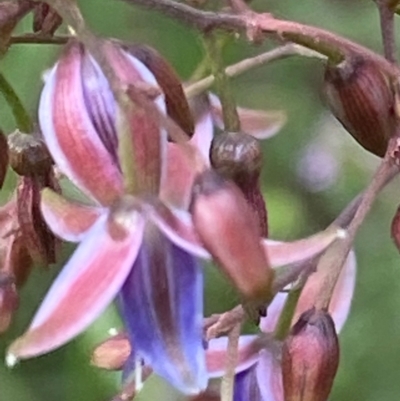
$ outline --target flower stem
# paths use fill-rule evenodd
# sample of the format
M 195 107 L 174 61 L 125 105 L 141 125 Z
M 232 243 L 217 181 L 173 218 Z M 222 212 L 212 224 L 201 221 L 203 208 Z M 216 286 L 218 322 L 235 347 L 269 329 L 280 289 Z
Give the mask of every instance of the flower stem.
M 375 0 L 379 13 L 384 53 L 386 59 L 394 64 L 396 61 L 396 54 L 395 31 L 395 25 L 394 16 L 395 12 L 387 0 Z
M 394 164 L 393 156 L 398 150 L 398 144 L 399 138 L 395 137 L 390 140 L 387 152 L 376 172 L 371 182 L 363 194 L 353 218 L 347 228 L 347 236 L 342 239 L 338 239 L 324 254 L 321 258 L 318 264 L 318 270 L 325 270 L 324 282 L 316 299 L 315 306 L 319 309 L 327 309 L 342 268 L 351 249 L 358 230 L 368 214 L 376 198 L 385 185 L 399 173 L 399 169 L 398 165 Z
M 222 52 L 223 42 L 214 35 L 210 34 L 205 37 L 205 44 L 208 56 L 211 66 L 211 70 L 215 81 L 217 92 L 221 102 L 224 125 L 225 130 L 229 132 L 238 132 L 240 129 L 240 122 L 237 110 L 236 102 L 231 90 L 229 83 L 229 78 L 225 71 L 222 58 Z
M 293 318 L 300 295 L 301 295 L 302 287 L 290 291 L 288 295 L 282 311 L 275 329 L 274 334 L 275 339 L 282 341 L 285 339 L 290 329 Z
M 269 63 L 273 61 L 283 59 L 292 56 L 300 55 L 301 56 L 323 59 L 325 58 L 318 53 L 296 44 L 287 44 L 250 58 L 245 59 L 229 66 L 224 70 L 227 77 L 232 78 L 258 67 Z M 191 98 L 204 92 L 210 88 L 214 83 L 215 79 L 214 75 L 210 75 L 198 81 L 188 85 L 185 89 L 186 98 Z
M 0 91 L 11 109 L 15 119 L 18 128 L 25 133 L 30 133 L 33 128 L 33 124 L 29 115 L 22 103 L 19 97 L 11 85 L 2 73 L 0 73 Z

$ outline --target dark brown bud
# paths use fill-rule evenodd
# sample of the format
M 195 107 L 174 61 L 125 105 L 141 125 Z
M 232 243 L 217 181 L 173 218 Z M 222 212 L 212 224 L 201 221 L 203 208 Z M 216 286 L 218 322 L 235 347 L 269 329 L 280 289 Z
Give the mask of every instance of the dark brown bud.
M 267 237 L 268 231 L 267 211 L 264 198 L 262 194 L 259 179 L 262 167 L 262 153 L 260 143 L 256 138 L 244 133 L 234 132 L 222 133 L 215 136 L 211 144 L 210 157 L 211 164 L 217 173 L 225 178 L 233 181 L 242 191 L 247 201 L 257 216 L 262 236 Z
M 16 173 L 22 176 L 35 176 L 48 174 L 52 166 L 52 159 L 43 141 L 31 135 L 22 133 L 18 130 L 8 136 L 9 160 L 10 165 Z
M 33 260 L 45 266 L 56 262 L 56 256 L 57 240 L 44 222 L 40 209 L 40 192 L 44 187 L 41 182 L 42 180 L 35 177 L 22 177 L 17 189 L 17 198 L 18 220 L 22 236 L 25 242 L 25 246 Z
M 168 115 L 179 125 L 182 130 L 190 136 L 194 134 L 194 123 L 192 115 L 190 111 L 189 105 L 183 90 L 182 85 L 178 76 L 171 65 L 154 49 L 143 45 L 122 46 L 122 47 L 143 63 L 154 75 L 165 96 L 167 111 Z
M 261 243 L 259 226 L 254 214 L 240 190 L 235 184 L 220 177 L 212 170 L 200 174 L 196 179 L 193 188 L 193 198 L 191 208 L 194 225 L 199 236 L 204 245 L 227 276 L 246 300 L 258 307 L 264 304 L 270 299 L 271 284 L 273 276 L 273 272 Z
M 339 361 L 339 345 L 334 323 L 330 315 L 325 311 L 312 308 L 302 314 L 297 322 L 293 327 L 289 335 L 283 344 L 282 355 L 282 368 L 284 395 L 284 401 L 326 401 L 330 393 L 337 370 Z
M 337 66 L 327 66 L 325 77 L 325 89 L 329 105 L 334 115 L 357 141 L 367 150 L 382 158 L 387 150 L 388 141 L 393 134 L 395 125 L 394 96 L 388 79 L 374 61 L 354 56 L 348 58 Z
M 393 218 L 391 225 L 391 236 L 398 250 L 400 251 L 400 205 Z
M 62 23 L 62 19 L 56 11 L 47 4 L 40 1 L 35 7 L 33 15 L 33 30 L 36 34 L 40 32 L 43 35 L 47 35 L 52 36 L 58 28 Z
M 0 130 L 0 188 L 2 188 L 6 175 L 8 167 L 9 162 L 8 151 L 8 147 L 7 140 L 3 133 Z
M 12 277 L 0 271 L 0 333 L 5 332 L 9 327 L 15 312 L 18 308 L 19 304 L 19 297 L 17 293 L 15 284 Z
M 34 5 L 32 1 L 26 0 L 22 0 L 18 1 L 8 1 L 0 2 L 0 51 L 2 52 L 6 50 L 8 43 L 10 37 L 12 32 L 19 21 L 32 9 Z

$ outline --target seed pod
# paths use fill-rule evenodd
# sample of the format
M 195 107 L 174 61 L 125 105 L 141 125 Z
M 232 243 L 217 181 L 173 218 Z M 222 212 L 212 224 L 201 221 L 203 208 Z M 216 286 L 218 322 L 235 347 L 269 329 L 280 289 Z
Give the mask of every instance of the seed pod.
M 231 182 L 225 180 L 210 170 L 201 174 L 196 178 L 193 189 L 193 197 L 191 209 L 196 230 L 202 242 L 214 258 L 222 270 L 232 282 L 244 298 L 254 306 L 261 306 L 269 301 L 271 294 L 271 285 L 273 273 L 266 255 L 261 245 L 259 226 L 254 214 L 240 190 Z
M 328 65 L 325 74 L 325 90 L 330 108 L 335 117 L 339 120 L 349 133 L 367 150 L 382 158 L 386 151 L 388 142 L 394 131 L 395 124 L 394 101 L 394 96 L 388 79 L 374 61 L 357 56 L 348 58 L 338 65 L 334 66 Z
M 259 178 L 262 166 L 262 156 L 261 147 L 259 141 L 253 137 L 244 133 L 235 132 L 223 133 L 215 136 L 211 144 L 210 157 L 211 164 L 218 174 L 233 181 L 242 191 L 247 201 L 257 216 L 261 234 L 264 238 L 268 236 L 268 230 L 267 211 L 264 199 L 261 190 Z
M 337 370 L 339 361 L 339 345 L 334 323 L 330 315 L 325 311 L 312 308 L 302 314 L 297 322 L 293 327 L 289 335 L 283 344 L 282 355 L 282 369 L 284 393 L 284 401 L 326 401 L 330 393 Z

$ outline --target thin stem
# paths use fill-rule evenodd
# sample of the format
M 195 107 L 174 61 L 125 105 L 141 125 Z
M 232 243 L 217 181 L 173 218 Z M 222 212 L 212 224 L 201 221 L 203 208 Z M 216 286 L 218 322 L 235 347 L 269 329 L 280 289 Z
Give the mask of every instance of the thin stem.
M 276 35 L 281 39 L 291 41 L 316 51 L 328 57 L 334 62 L 339 62 L 349 54 L 357 54 L 367 59 L 373 60 L 382 70 L 392 78 L 396 79 L 400 73 L 399 69 L 383 57 L 364 47 L 329 31 L 319 28 L 291 21 L 282 20 L 275 18 L 270 14 L 260 14 L 249 12 L 242 14 L 213 13 L 195 9 L 184 4 L 169 0 L 121 0 L 133 5 L 138 5 L 161 12 L 163 14 L 176 19 L 183 23 L 207 33 L 216 29 L 245 33 L 250 39 L 258 37 L 262 34 L 268 33 Z
M 63 36 L 46 36 L 35 34 L 22 34 L 24 35 L 13 36 L 10 38 L 9 43 L 10 45 L 23 44 L 41 44 L 58 45 L 62 45 L 67 43 L 71 38 L 71 37 L 67 35 Z
M 348 235 L 343 239 L 338 239 L 325 253 L 321 258 L 318 266 L 318 270 L 326 272 L 322 286 L 316 300 L 315 306 L 320 309 L 327 309 L 342 268 L 351 249 L 357 232 L 363 222 L 368 214 L 376 198 L 385 185 L 399 173 L 399 167 L 393 164 L 392 154 L 394 149 L 398 149 L 397 138 L 392 138 L 389 143 L 388 150 L 385 157 L 381 163 L 372 180 L 361 199 L 358 207 L 347 229 Z
M 395 28 L 394 13 L 387 0 L 376 0 L 377 7 L 379 12 L 382 37 L 385 58 L 392 63 L 396 62 Z
M 274 338 L 281 341 L 285 339 L 290 329 L 291 325 L 298 301 L 302 291 L 302 287 L 290 291 L 288 295 L 274 332 Z
M 7 80 L 1 72 L 0 74 L 0 91 L 4 97 L 7 103 L 10 107 L 14 116 L 17 126 L 20 130 L 26 133 L 32 132 L 33 128 L 33 124 L 29 115 L 22 103 L 19 97 L 11 85 Z
M 223 63 L 222 56 L 222 42 L 218 40 L 218 38 L 213 35 L 208 35 L 204 40 L 208 56 L 211 66 L 211 70 L 213 74 L 215 81 L 218 96 L 221 102 L 224 125 L 225 130 L 231 132 L 238 132 L 240 129 L 240 122 L 237 110 L 236 102 L 231 90 L 228 77 L 227 77 Z
M 221 382 L 221 401 L 233 401 L 234 395 L 234 389 L 235 367 L 237 363 L 238 355 L 239 340 L 241 328 L 241 324 L 239 321 L 231 330 L 228 335 L 228 344 L 226 358 L 226 366 L 224 375 Z
M 298 55 L 322 58 L 318 53 L 309 50 L 301 46 L 293 44 L 288 44 L 250 58 L 245 59 L 229 66 L 224 70 L 227 77 L 232 78 L 258 67 L 269 63 L 273 61 L 286 58 L 291 56 Z M 185 93 L 188 98 L 193 97 L 202 93 L 209 89 L 214 84 L 215 78 L 213 74 L 189 85 L 185 88 Z

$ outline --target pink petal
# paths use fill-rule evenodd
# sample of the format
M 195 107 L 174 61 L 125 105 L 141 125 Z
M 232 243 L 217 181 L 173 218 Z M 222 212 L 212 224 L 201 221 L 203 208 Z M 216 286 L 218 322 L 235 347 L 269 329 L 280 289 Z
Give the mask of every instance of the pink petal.
M 276 267 L 290 264 L 306 260 L 315 256 L 322 252 L 325 249 L 336 239 L 345 235 L 345 231 L 341 229 L 329 229 L 307 238 L 291 242 L 279 242 L 266 239 L 262 240 L 262 244 L 272 266 Z
M 238 112 L 242 131 L 258 139 L 267 139 L 277 134 L 284 125 L 287 119 L 285 111 L 268 111 L 247 109 L 239 107 Z M 212 111 L 215 123 L 221 128 L 223 128 L 222 110 L 220 101 L 217 96 L 210 94 L 209 97 Z
M 335 288 L 334 293 L 329 306 L 329 311 L 335 323 L 336 329 L 339 332 L 342 328 L 346 320 L 349 313 L 355 286 L 356 270 L 356 260 L 354 252 L 351 251 L 342 270 L 341 274 Z M 300 297 L 293 320 L 293 324 L 296 322 L 301 314 L 313 306 L 315 298 L 323 283 L 323 279 L 326 273 L 323 271 L 317 271 L 309 277 Z
M 206 352 L 206 360 L 208 373 L 210 378 L 215 378 L 222 377 L 225 372 L 226 364 L 228 341 L 227 336 L 210 340 Z M 234 372 L 239 373 L 247 369 L 253 365 L 258 361 L 258 355 L 261 348 L 256 342 L 257 336 L 255 335 L 246 335 L 240 336 L 239 343 L 237 365 Z
M 194 161 L 190 159 L 188 154 L 182 149 L 182 145 L 178 143 L 167 143 L 167 150 L 166 173 L 161 183 L 160 197 L 164 202 L 175 207 L 183 209 L 187 209 L 190 202 L 192 188 L 196 173 Z
M 82 59 L 82 50 L 79 45 L 74 44 L 69 46 L 60 61 L 50 73 L 42 93 L 39 108 L 39 119 L 44 138 L 52 156 L 61 170 L 83 191 L 103 205 L 110 205 L 122 191 L 122 178 L 117 165 L 99 137 L 90 119 L 85 103 L 82 85 L 81 67 Z
M 335 323 L 336 328 L 338 332 L 341 330 L 348 316 L 354 291 L 356 274 L 356 260 L 354 251 L 351 251 L 347 259 L 335 288 L 333 296 L 329 307 L 329 311 Z M 317 294 L 323 281 L 323 272 L 315 272 L 309 277 L 300 297 L 292 323 L 296 322 L 301 314 L 312 307 L 314 303 Z M 260 319 L 260 329 L 264 332 L 273 332 L 275 328 L 287 297 L 287 293 L 277 293 L 272 302 L 268 307 L 267 316 Z
M 135 212 L 131 212 L 123 226 L 117 222 L 118 216 L 113 220 L 108 219 L 106 215 L 101 216 L 81 243 L 56 279 L 35 316 L 31 325 L 26 333 L 12 344 L 8 351 L 7 361 L 10 365 L 17 360 L 31 357 L 46 353 L 61 346 L 76 336 L 84 330 L 98 317 L 117 294 L 129 273 L 138 253 L 142 240 L 144 225 L 144 220 Z
M 194 255 L 199 258 L 211 260 L 211 255 L 206 251 L 201 242 L 194 227 L 189 213 L 181 210 L 176 210 L 168 208 L 160 204 L 155 210 L 150 211 L 151 218 L 157 226 L 164 234 L 164 235 L 176 245 L 189 253 Z
M 214 135 L 214 129 L 211 112 L 204 112 L 196 121 L 195 131 L 193 136 L 190 141 L 191 144 L 196 147 L 204 159 L 207 164 L 205 165 L 209 166 L 209 153 L 211 145 L 212 140 Z
M 79 203 L 68 200 L 50 189 L 47 188 L 42 191 L 41 198 L 41 212 L 48 226 L 54 234 L 64 240 L 72 242 L 80 242 L 91 227 L 105 210 L 98 207 L 87 206 Z

